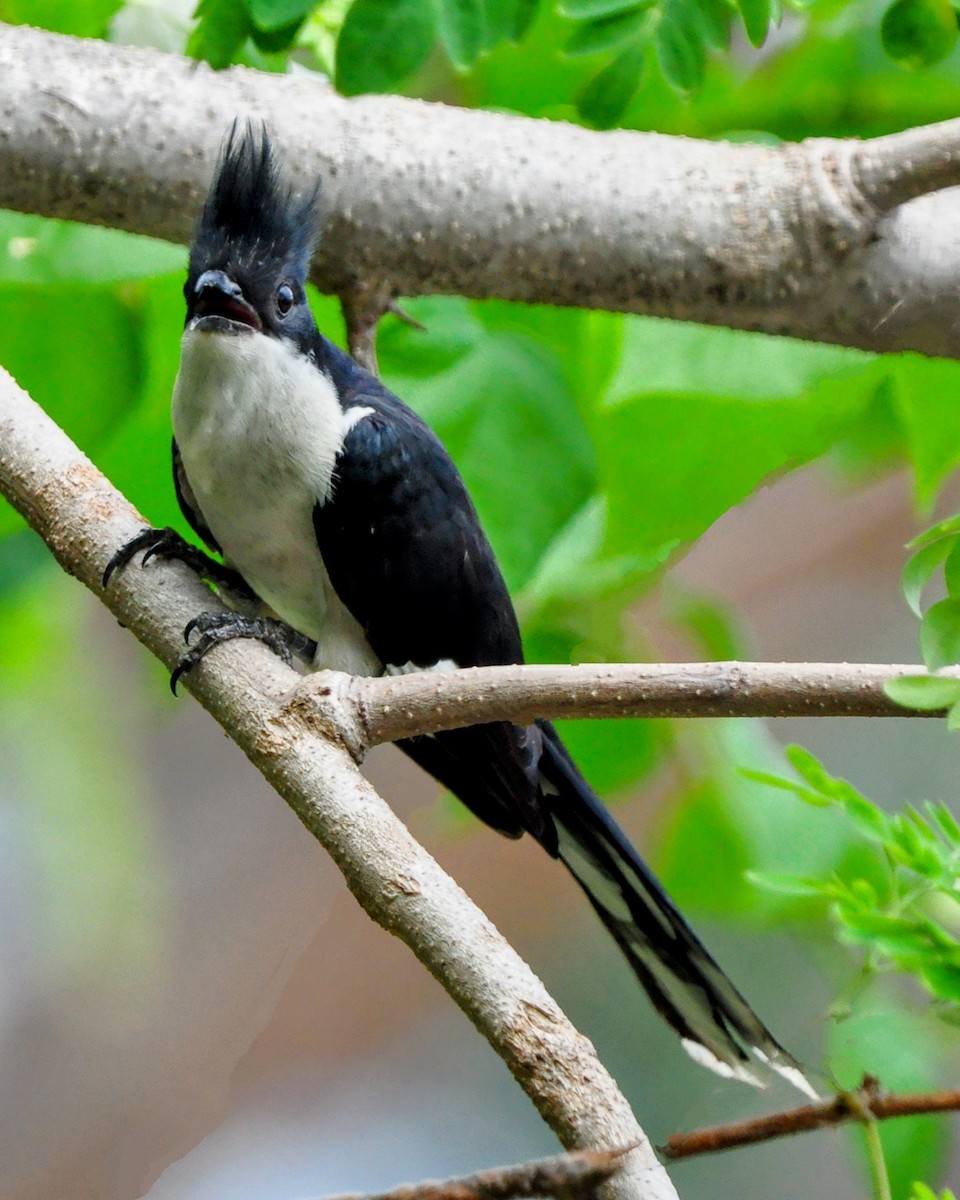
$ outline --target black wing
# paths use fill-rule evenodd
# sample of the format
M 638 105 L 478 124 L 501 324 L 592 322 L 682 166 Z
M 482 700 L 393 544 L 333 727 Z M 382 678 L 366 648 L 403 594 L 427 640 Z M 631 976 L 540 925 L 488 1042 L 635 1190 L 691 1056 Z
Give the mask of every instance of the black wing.
M 523 661 L 516 617 L 498 567 L 461 479 L 439 442 L 419 418 L 369 376 L 350 365 L 336 381 L 344 402 L 374 409 L 349 431 L 337 470 L 332 499 L 313 510 L 317 540 L 334 588 L 364 629 L 374 651 L 385 664 L 428 666 L 447 658 L 462 666 L 499 664 Z M 759 1083 L 749 1063 L 749 1052 L 810 1092 L 799 1065 L 776 1041 L 714 961 L 575 766 L 552 725 L 542 720 L 525 729 L 503 721 L 400 742 L 401 747 L 487 823 L 515 837 L 528 830 L 573 873 L 661 1014 L 681 1036 L 696 1059 L 726 1074 Z
M 336 469 L 332 498 L 316 505 L 313 516 L 318 546 L 334 589 L 364 630 L 372 648 L 387 668 L 426 667 L 449 661 L 461 667 L 521 663 L 522 649 L 516 616 L 503 578 L 463 482 L 439 440 L 415 414 L 389 393 L 371 387 L 371 393 L 349 397 L 357 405 L 374 409 L 348 432 Z M 547 831 L 537 784 L 540 733 L 507 723 L 495 723 L 403 741 L 400 747 L 466 804 L 479 817 L 506 834 L 518 837 L 525 829 L 541 839 Z

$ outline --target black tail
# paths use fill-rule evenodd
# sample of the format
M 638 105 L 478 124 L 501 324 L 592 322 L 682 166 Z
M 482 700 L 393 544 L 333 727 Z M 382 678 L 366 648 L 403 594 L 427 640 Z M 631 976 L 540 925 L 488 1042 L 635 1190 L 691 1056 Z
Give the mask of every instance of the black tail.
M 796 1060 L 780 1046 L 704 947 L 627 838 L 578 771 L 552 725 L 540 721 L 544 752 L 540 761 L 541 791 L 557 829 L 558 855 L 571 872 L 616 941 L 657 1009 L 678 1034 L 694 1060 L 722 1074 L 762 1087 L 765 1081 L 750 1057 L 775 1070 L 812 1098 L 817 1096 Z

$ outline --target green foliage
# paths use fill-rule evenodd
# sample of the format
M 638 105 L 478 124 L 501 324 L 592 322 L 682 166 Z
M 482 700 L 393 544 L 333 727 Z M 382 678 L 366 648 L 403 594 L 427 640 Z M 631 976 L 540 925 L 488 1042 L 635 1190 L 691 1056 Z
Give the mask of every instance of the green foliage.
M 25 24 L 83 37 L 102 37 L 106 32 L 109 21 L 122 6 L 124 0 L 47 0 L 0 0 L 0 20 L 12 24 Z
M 953 50 L 958 37 L 957 16 L 954 7 L 946 0 L 895 0 L 882 17 L 881 36 L 884 48 L 889 55 L 898 65 L 910 69 L 921 69 L 938 63 Z
M 869 872 L 832 872 L 828 876 L 758 875 L 757 880 L 769 888 L 789 895 L 820 898 L 828 902 L 843 939 L 865 949 L 864 973 L 895 969 L 918 979 L 934 999 L 936 1011 L 946 1020 L 960 1024 L 960 912 L 955 885 L 960 867 L 960 827 L 946 805 L 927 802 L 921 811 L 908 804 L 901 814 L 887 815 L 846 781 L 832 777 L 812 755 L 796 745 L 785 752 L 800 781 L 760 772 L 747 772 L 752 779 L 791 792 L 809 806 L 835 809 L 852 834 L 871 851 Z
M 346 94 L 435 85 L 444 96 L 463 79 L 474 103 L 478 101 L 475 75 L 489 57 L 522 45 L 526 60 L 548 46 L 552 62 L 537 62 L 532 77 L 516 81 L 525 89 L 566 76 L 571 85 L 551 100 L 569 107 L 569 115 L 598 128 L 610 128 L 627 119 L 641 97 L 648 114 L 662 107 L 688 115 L 684 100 L 706 88 L 709 100 L 718 100 L 717 83 L 726 78 L 746 96 L 752 88 L 743 68 L 723 63 L 715 56 L 728 50 L 732 26 L 741 24 L 752 47 L 760 48 L 781 18 L 781 0 L 197 0 L 192 31 L 181 33 L 181 18 L 157 0 L 123 4 L 122 0 L 0 0 L 0 18 L 86 36 L 103 36 L 115 26 L 126 39 L 192 54 L 219 68 L 235 62 L 275 71 L 287 71 L 293 58 L 331 74 Z M 844 22 L 836 21 L 840 5 L 829 0 L 784 0 L 794 19 L 805 25 L 802 58 L 825 74 L 811 51 L 822 34 L 821 57 L 837 55 L 863 31 L 870 51 L 879 43 L 897 66 L 928 73 L 952 51 L 958 31 L 950 0 L 894 0 L 878 29 L 873 11 L 857 0 L 846 0 Z M 861 58 L 854 69 L 838 70 L 833 77 L 846 114 L 855 111 L 858 97 L 850 92 L 851 73 L 863 78 L 877 65 Z M 743 60 L 760 81 L 795 56 L 787 47 L 754 72 L 755 62 Z M 803 88 L 778 89 L 776 104 L 809 109 Z M 904 113 L 897 83 L 884 89 L 889 112 Z M 941 88 L 939 83 L 916 94 L 928 104 Z M 748 125 L 758 129 L 772 121 L 770 113 Z M 825 95 L 818 92 L 816 102 L 822 109 Z M 561 60 L 577 65 L 568 73 Z M 440 63 L 454 70 L 451 79 Z
M 941 521 L 911 541 L 908 548 L 914 551 L 904 566 L 902 577 L 903 592 L 910 607 L 920 618 L 920 644 L 925 664 L 931 672 L 960 662 L 960 514 Z M 885 689 L 888 695 L 898 703 L 925 711 L 948 709 L 948 723 L 951 728 L 960 728 L 960 681 L 932 675 L 908 677 L 888 682 Z M 946 596 L 922 609 L 922 595 L 940 568 Z
M 907 1200 L 956 1200 L 954 1192 L 949 1189 L 944 1189 L 939 1193 L 937 1193 L 922 1182 L 914 1182 L 909 1196 Z
M 339 90 L 347 95 L 389 91 L 418 68 L 431 52 L 437 33 L 437 13 L 434 5 L 423 0 L 356 0 L 349 9 L 337 43 L 335 81 Z
M 858 997 L 841 1019 L 834 1019 L 827 1027 L 826 1046 L 831 1075 L 842 1088 L 856 1088 L 866 1073 L 882 1072 L 882 1085 L 892 1091 L 925 1091 L 939 1086 L 943 1058 L 948 1052 L 949 1030 L 928 1014 L 905 1021 L 903 1007 L 890 988 L 885 992 L 878 988 Z M 879 1140 L 874 1168 L 888 1175 L 891 1196 L 905 1197 L 919 1175 L 934 1177 L 942 1167 L 948 1145 L 946 1124 L 936 1117 L 922 1116 L 874 1123 L 869 1141 Z M 862 1150 L 862 1140 L 853 1133 L 855 1145 Z

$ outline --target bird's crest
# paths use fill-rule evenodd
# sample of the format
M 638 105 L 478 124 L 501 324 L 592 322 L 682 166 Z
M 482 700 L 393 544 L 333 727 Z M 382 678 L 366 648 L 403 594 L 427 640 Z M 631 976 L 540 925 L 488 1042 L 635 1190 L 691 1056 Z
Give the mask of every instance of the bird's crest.
M 232 264 L 241 264 L 249 271 L 269 270 L 281 266 L 304 281 L 320 224 L 319 183 L 299 195 L 283 177 L 281 167 L 264 124 L 235 119 L 223 144 L 210 190 L 196 228 L 190 255 L 189 277 L 193 278 L 214 265 L 226 269 Z

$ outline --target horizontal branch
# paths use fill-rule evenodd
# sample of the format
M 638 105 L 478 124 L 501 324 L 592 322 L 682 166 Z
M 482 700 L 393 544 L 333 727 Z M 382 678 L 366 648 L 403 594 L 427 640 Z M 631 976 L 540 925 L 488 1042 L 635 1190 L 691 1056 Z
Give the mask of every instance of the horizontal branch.
M 960 1089 L 901 1095 L 881 1093 L 875 1081 L 868 1077 L 857 1091 L 841 1093 L 832 1100 L 800 1107 L 784 1112 L 693 1132 L 672 1135 L 660 1150 L 667 1159 L 674 1160 L 741 1147 L 786 1136 L 856 1121 L 881 1120 L 940 1112 L 960 1110 Z
M 930 717 L 943 713 L 905 709 L 886 697 L 883 684 L 894 678 L 927 673 L 920 665 L 716 662 L 687 664 L 583 664 L 575 666 L 539 665 L 489 667 L 378 678 L 362 678 L 326 671 L 304 677 L 290 706 L 303 714 L 323 713 L 332 701 L 340 711 L 346 706 L 355 713 L 349 734 L 358 754 L 371 745 L 468 725 L 505 719 L 526 725 L 538 718 L 863 716 L 867 717 Z M 958 676 L 960 667 L 942 673 Z
M 408 945 L 497 1052 L 567 1149 L 633 1146 L 616 1177 L 605 1186 L 605 1200 L 675 1200 L 675 1192 L 623 1096 L 586 1039 L 571 1024 L 537 978 L 484 915 L 415 840 L 358 769 L 337 731 L 352 718 L 328 707 L 329 725 L 301 721 L 287 703 L 299 677 L 259 644 L 233 641 L 207 657 L 184 681 L 336 861 L 356 899 L 373 919 Z M 101 574 L 112 554 L 144 526 L 143 518 L 9 376 L 0 369 L 0 491 L 42 536 L 62 567 L 98 595 L 124 625 L 171 668 L 183 653 L 183 628 L 195 614 L 218 607 L 216 599 L 182 563 L 164 562 L 123 570 L 103 593 Z
M 960 120 L 867 141 L 824 139 L 778 146 L 708 141 L 629 131 L 602 134 L 566 124 L 385 96 L 340 97 L 317 76 L 264 74 L 236 67 L 216 74 L 204 65 L 159 52 L 68 38 L 23 27 L 0 26 L 0 206 L 128 229 L 182 243 L 188 239 L 222 134 L 237 113 L 265 117 L 303 183 L 322 175 L 328 222 L 314 266 L 314 281 L 362 312 L 375 296 L 453 294 L 661 315 L 874 349 L 960 355 L 960 208 L 949 188 L 960 183 Z
M 327 1200 L 526 1200 L 533 1197 L 555 1196 L 560 1200 L 587 1199 L 596 1195 L 599 1187 L 619 1170 L 629 1148 L 600 1151 L 590 1150 L 557 1155 L 512 1166 L 491 1169 L 451 1179 L 406 1185 L 379 1194 L 351 1194 L 327 1198 Z

